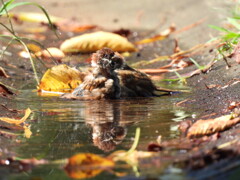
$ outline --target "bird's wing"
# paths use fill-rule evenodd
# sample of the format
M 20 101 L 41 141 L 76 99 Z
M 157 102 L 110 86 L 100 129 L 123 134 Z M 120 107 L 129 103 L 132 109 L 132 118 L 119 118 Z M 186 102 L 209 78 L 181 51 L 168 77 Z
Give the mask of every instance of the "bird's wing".
M 93 89 L 97 89 L 103 87 L 107 79 L 104 77 L 100 77 L 96 78 L 92 76 L 93 77 L 89 77 L 89 76 L 85 78 L 84 82 L 77 87 L 72 93 L 74 96 L 84 96 L 85 93 L 88 92 L 86 93 L 91 93 Z
M 137 88 L 146 89 L 150 91 L 154 91 L 156 89 L 155 85 L 154 85 L 149 77 L 144 73 L 138 72 L 140 71 L 123 70 L 118 70 L 117 73 L 122 84 L 123 85 L 128 87 L 129 88 L 133 89 Z

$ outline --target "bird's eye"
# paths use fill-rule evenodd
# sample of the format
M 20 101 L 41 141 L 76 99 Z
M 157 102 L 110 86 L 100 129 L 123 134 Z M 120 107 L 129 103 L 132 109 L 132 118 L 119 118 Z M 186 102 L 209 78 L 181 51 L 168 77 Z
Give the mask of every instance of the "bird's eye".
M 115 68 L 116 64 L 116 62 L 112 61 L 110 64 L 111 67 L 114 68 Z

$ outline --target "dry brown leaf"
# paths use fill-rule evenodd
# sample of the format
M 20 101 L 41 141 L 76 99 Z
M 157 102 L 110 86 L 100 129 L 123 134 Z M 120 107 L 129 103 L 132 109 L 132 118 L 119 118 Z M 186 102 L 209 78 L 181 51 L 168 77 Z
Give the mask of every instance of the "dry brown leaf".
M 202 136 L 211 134 L 222 131 L 240 122 L 240 117 L 234 118 L 233 119 L 233 115 L 225 115 L 214 119 L 200 120 L 199 120 L 192 125 L 189 129 L 187 135 L 187 137 L 192 138 L 190 137 Z
M 73 89 L 74 89 L 79 85 L 81 84 L 84 77 L 84 73 L 83 73 L 78 70 L 74 68 L 71 68 L 64 64 L 60 64 L 62 65 L 55 66 L 50 69 L 47 70 L 43 76 L 38 87 L 38 91 L 42 92 L 45 91 L 64 92 L 69 92 Z
M 0 66 L 0 76 L 7 78 L 9 78 L 9 77 L 3 68 Z
M 113 168 L 113 167 L 115 164 L 112 160 L 104 158 L 94 154 L 88 153 L 84 153 L 86 154 L 78 154 L 71 157 L 68 162 L 65 168 L 65 169 L 67 173 L 71 178 L 75 178 L 82 179 L 93 177 L 95 176 L 104 170 L 111 168 Z
M 175 25 L 171 25 L 169 28 L 163 31 L 157 35 L 153 37 L 145 39 L 135 42 L 135 44 L 140 45 L 140 44 L 144 44 L 153 42 L 165 39 L 166 38 L 173 32 L 176 30 Z
M 105 47 L 111 48 L 114 51 L 123 52 L 127 51 L 131 52 L 132 51 L 136 51 L 136 49 L 132 43 L 131 43 L 125 38 L 119 35 L 113 33 L 100 31 L 99 32 L 89 33 L 74 37 L 64 41 L 62 44 L 60 48 L 64 53 L 76 53 L 80 52 L 85 53 L 94 52 Z
M 29 109 L 26 109 L 24 117 L 19 120 L 6 117 L 0 117 L 0 120 L 5 122 L 11 124 L 19 125 L 26 121 L 27 117 L 28 118 L 32 111 L 28 108 Z

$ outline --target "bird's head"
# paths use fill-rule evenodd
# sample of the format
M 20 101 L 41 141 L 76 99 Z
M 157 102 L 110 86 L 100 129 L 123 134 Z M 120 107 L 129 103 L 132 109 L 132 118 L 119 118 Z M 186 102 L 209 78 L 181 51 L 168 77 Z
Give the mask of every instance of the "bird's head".
M 95 53 L 92 55 L 92 59 L 91 63 L 92 67 L 97 67 L 108 70 L 109 71 L 114 71 L 116 69 L 121 69 L 121 68 L 125 62 L 124 58 L 119 54 L 120 53 L 115 52 L 109 48 L 104 48 L 100 50 L 99 50 Z

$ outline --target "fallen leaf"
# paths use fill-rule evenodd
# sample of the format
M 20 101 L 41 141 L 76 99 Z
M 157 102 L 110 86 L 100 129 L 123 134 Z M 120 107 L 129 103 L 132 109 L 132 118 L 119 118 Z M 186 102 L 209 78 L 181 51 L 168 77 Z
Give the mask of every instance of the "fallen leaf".
M 236 107 L 240 107 L 240 102 L 231 102 L 228 108 L 230 110 L 232 110 L 236 108 Z
M 63 31 L 68 32 L 73 32 L 77 33 L 82 32 L 89 30 L 92 30 L 98 27 L 95 25 L 83 25 L 78 22 L 72 20 L 66 19 L 64 19 L 55 23 L 57 27 Z
M 48 48 L 44 50 L 39 51 L 34 54 L 37 56 L 45 59 L 49 59 L 53 58 L 57 60 L 60 60 L 65 57 L 65 55 L 60 49 L 53 47 L 49 47 L 51 48 Z
M 26 12 L 14 13 L 10 12 L 12 13 L 8 13 L 8 16 L 15 19 L 15 20 L 20 21 L 30 22 L 41 23 L 47 23 L 47 25 L 49 21 L 48 20 L 45 14 L 43 13 L 30 13 Z M 49 16 L 49 19 L 50 17 L 52 23 L 55 23 L 63 19 L 58 17 L 53 16 Z
M 135 44 L 140 45 L 140 44 L 144 44 L 153 42 L 165 39 L 166 38 L 173 32 L 176 30 L 175 25 L 171 25 L 169 28 L 163 31 L 157 35 L 156 35 L 153 37 L 145 39 L 135 42 Z
M 93 177 L 100 173 L 104 170 L 108 169 L 113 168 L 115 164 L 112 160 L 105 158 L 99 156 L 94 154 L 88 153 L 84 153 L 86 154 L 79 154 L 75 155 L 70 158 L 69 159 L 67 165 L 65 166 L 65 170 L 70 177 L 73 178 L 83 179 Z
M 35 53 L 41 50 L 41 47 L 37 45 L 32 43 L 28 43 L 27 46 L 30 51 L 30 52 L 34 52 Z
M 0 66 L 0 76 L 7 78 L 9 78 L 9 77 L 3 68 Z
M 6 96 L 9 95 L 16 95 L 14 93 L 9 90 L 6 86 L 0 83 L 0 95 Z
M 211 134 L 222 131 L 233 126 L 234 125 L 240 122 L 240 117 L 238 117 L 234 118 L 232 114 L 228 115 L 225 115 L 214 119 L 200 120 L 199 120 L 192 125 L 188 130 L 187 137 L 191 138 L 191 137 L 208 135 Z
M 10 124 L 19 125 L 25 122 L 27 118 L 28 118 L 32 111 L 28 108 L 29 109 L 26 109 L 24 117 L 19 120 L 6 117 L 0 117 L 0 120 Z
M 64 64 L 60 64 L 62 65 L 55 66 L 50 69 L 47 70 L 43 76 L 38 87 L 38 91 L 40 92 L 45 91 L 66 92 L 71 92 L 71 90 L 76 88 L 77 86 L 81 84 L 85 74 L 74 68 L 71 68 Z
M 97 32 L 84 34 L 79 36 L 74 37 L 64 41 L 61 45 L 60 48 L 64 53 L 75 53 L 80 52 L 85 53 L 94 52 L 105 47 L 111 48 L 114 51 L 122 52 L 129 51 L 136 51 L 136 49 L 132 43 L 131 43 L 125 38 L 117 34 L 112 33 L 108 32 L 99 31 Z

